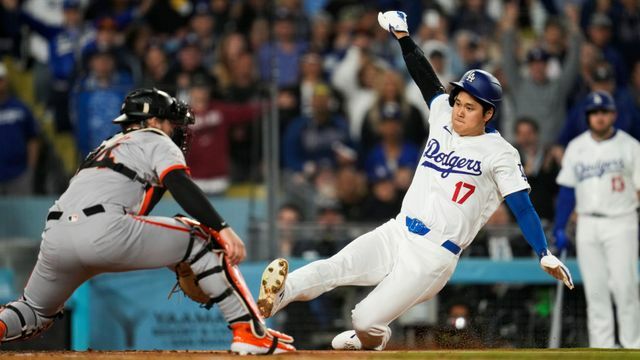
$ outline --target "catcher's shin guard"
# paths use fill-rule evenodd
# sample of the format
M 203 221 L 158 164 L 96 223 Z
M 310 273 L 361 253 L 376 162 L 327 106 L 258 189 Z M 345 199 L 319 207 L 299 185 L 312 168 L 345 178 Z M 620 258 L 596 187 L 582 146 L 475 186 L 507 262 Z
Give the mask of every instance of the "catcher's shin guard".
M 0 307 L 0 343 L 4 343 L 13 341 L 28 340 L 40 334 L 45 331 L 53 325 L 55 319 L 62 317 L 62 311 L 52 316 L 45 316 L 38 314 L 36 310 L 27 303 L 23 296 L 23 298 Z
M 175 218 L 190 226 L 193 230 L 189 246 L 184 258 L 175 268 L 178 279 L 178 284 L 185 294 L 193 300 L 202 304 L 204 308 L 209 309 L 217 302 L 223 315 L 234 332 L 233 351 L 241 353 L 253 353 L 282 352 L 295 350 L 289 343 L 293 342 L 293 338 L 289 336 L 267 328 L 262 317 L 238 267 L 230 264 L 223 251 L 225 244 L 217 232 L 188 218 L 182 217 Z M 196 242 L 197 237 L 204 240 Z M 236 334 L 245 334 L 241 336 Z
M 242 354 L 269 354 L 276 353 L 291 352 L 297 350 L 291 344 L 295 340 L 291 336 L 268 328 L 258 310 L 255 302 L 238 267 L 239 266 L 231 266 L 225 255 L 223 261 L 225 268 L 225 274 L 230 285 L 234 289 L 234 293 L 239 297 L 248 312 L 246 316 L 241 319 L 230 322 L 230 327 L 233 331 L 233 339 L 230 351 Z

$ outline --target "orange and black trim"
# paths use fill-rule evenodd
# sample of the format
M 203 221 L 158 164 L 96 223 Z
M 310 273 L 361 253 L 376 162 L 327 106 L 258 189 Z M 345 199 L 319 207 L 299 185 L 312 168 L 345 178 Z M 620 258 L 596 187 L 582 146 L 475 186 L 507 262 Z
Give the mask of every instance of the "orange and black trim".
M 164 179 L 168 173 L 175 170 L 182 169 L 189 175 L 190 175 L 190 171 L 189 167 L 183 164 L 177 164 L 169 167 L 162 171 L 162 172 L 159 176 L 160 185 L 164 183 Z

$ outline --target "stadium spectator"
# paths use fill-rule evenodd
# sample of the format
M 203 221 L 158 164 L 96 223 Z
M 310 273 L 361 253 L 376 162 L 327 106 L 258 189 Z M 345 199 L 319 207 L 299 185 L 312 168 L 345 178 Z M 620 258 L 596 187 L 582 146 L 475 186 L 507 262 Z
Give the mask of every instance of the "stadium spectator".
M 231 84 L 234 69 L 237 65 L 240 56 L 248 52 L 246 40 L 242 34 L 236 32 L 232 32 L 225 35 L 221 38 L 215 62 L 212 66 L 212 70 L 218 81 L 219 92 L 224 93 Z
M 13 195 L 33 195 L 34 180 L 33 176 L 39 151 L 38 126 L 30 111 L 24 103 L 12 96 L 9 90 L 8 74 L 6 66 L 0 62 L 0 196 Z
M 256 170 L 259 166 L 258 162 L 261 158 L 262 142 L 260 118 L 260 114 L 256 113 L 252 122 L 232 122 L 229 133 L 229 142 L 231 158 L 231 179 L 236 182 L 258 180 L 256 176 Z M 254 58 L 250 53 L 245 52 L 237 56 L 231 69 L 229 85 L 225 88 L 219 89 L 221 98 L 226 102 L 240 106 L 249 102 L 258 102 L 262 95 L 262 86 L 257 77 Z M 279 117 L 281 124 L 286 121 L 284 112 L 279 112 Z M 297 113 L 290 116 L 297 117 Z
M 331 112 L 330 106 L 331 96 L 330 88 L 324 84 L 318 84 L 314 90 L 312 105 L 312 116 L 302 116 L 292 122 L 287 128 L 284 136 L 282 150 L 284 168 L 293 172 L 299 173 L 310 169 L 311 174 L 319 165 L 328 164 L 335 166 L 344 161 L 353 161 L 345 157 L 345 152 L 339 151 L 345 146 L 352 146 L 346 121 L 342 115 Z
M 286 10 L 276 11 L 276 18 L 274 28 L 275 41 L 272 43 L 266 43 L 261 46 L 257 54 L 259 62 L 260 77 L 264 81 L 269 81 L 272 77 L 272 58 L 277 58 L 278 76 L 277 83 L 279 87 L 290 86 L 295 84 L 299 78 L 299 62 L 301 57 L 307 50 L 308 46 L 306 41 L 301 41 L 296 38 L 295 18 Z
M 394 174 L 389 171 L 385 168 L 377 168 L 375 172 L 369 175 L 370 192 L 363 202 L 363 206 L 367 211 L 367 221 L 374 222 L 387 221 L 390 219 L 395 218 L 402 205 L 402 197 L 395 183 Z
M 503 34 L 502 42 L 503 52 L 503 65 L 507 80 L 514 98 L 516 114 L 517 117 L 529 117 L 538 122 L 540 133 L 540 138 L 543 145 L 550 144 L 555 140 L 555 135 L 561 127 L 566 115 L 565 105 L 574 81 L 578 74 L 579 56 L 581 37 L 577 23 L 577 10 L 569 5 L 564 9 L 569 20 L 570 46 L 562 75 L 554 80 L 547 78 L 547 61 L 549 56 L 542 48 L 534 47 L 526 54 L 528 77 L 521 76 L 517 60 L 516 47 L 517 42 L 516 29 L 516 23 L 518 15 L 518 5 L 512 1 L 505 5 L 505 12 L 502 20 Z
M 332 50 L 332 45 L 331 41 L 334 29 L 333 26 L 333 22 L 330 16 L 324 12 L 320 12 L 312 18 L 311 31 L 309 42 L 309 50 L 319 54 L 322 56 L 328 55 Z
M 50 86 L 49 95 L 49 105 L 53 111 L 57 132 L 67 132 L 72 130 L 69 111 L 69 97 L 79 58 L 83 50 L 95 37 L 95 29 L 88 23 L 83 22 L 83 15 L 80 0 L 63 0 L 64 16 L 63 24 L 59 26 L 48 25 L 24 11 L 18 6 L 17 1 L 3 1 L 5 9 L 14 12 L 10 16 L 19 18 L 21 24 L 24 24 L 44 37 L 48 41 L 49 63 L 49 68 L 52 78 L 48 85 Z M 19 27 L 13 30 L 19 32 Z
M 626 64 L 631 65 L 640 60 L 640 47 L 637 45 L 640 44 L 640 2 L 633 0 L 621 0 L 620 2 L 622 9 L 619 14 L 619 19 L 616 20 L 616 25 L 615 30 L 617 30 L 614 36 L 616 40 L 617 44 L 616 48 L 620 50 Z
M 384 117 L 392 117 L 400 121 L 402 140 L 411 143 L 416 146 L 421 146 L 425 143 L 428 136 L 428 129 L 420 111 L 413 105 L 408 102 L 404 94 L 405 84 L 399 73 L 392 70 L 387 70 L 377 79 L 376 86 L 376 99 L 372 106 L 368 110 L 360 131 L 360 147 L 362 154 L 368 154 L 380 139 L 379 126 Z
M 549 79 L 556 79 L 560 76 L 568 54 L 568 45 L 566 40 L 567 36 L 567 32 L 563 23 L 560 18 L 553 16 L 546 20 L 542 34 L 540 47 L 548 54 L 547 69 L 546 68 Z
M 635 62 L 632 69 L 630 89 L 631 95 L 634 100 L 635 105 L 637 109 L 640 109 L 640 60 Z
M 279 250 L 280 256 L 284 256 L 289 257 L 293 255 L 293 249 L 299 238 L 302 233 L 299 228 L 300 224 L 304 219 L 301 209 L 296 205 L 292 203 L 286 203 L 281 205 L 278 211 L 277 221 L 279 233 Z
M 592 70 L 590 87 L 592 91 L 603 91 L 612 95 L 616 104 L 617 114 L 614 126 L 625 131 L 635 138 L 640 140 L 640 109 L 637 107 L 631 94 L 627 87 L 621 88 L 616 87 L 616 78 L 613 68 L 605 61 L 600 61 Z M 585 107 L 587 106 L 588 98 L 588 94 L 581 99 L 569 111 L 565 122 L 558 136 L 558 144 L 564 147 L 573 139 L 588 129 Z
M 368 47 L 370 46 L 371 38 L 370 34 L 363 32 L 359 32 L 354 35 L 353 41 L 346 51 L 346 53 L 342 60 L 336 65 L 331 77 L 331 83 L 341 94 L 344 100 L 344 106 L 349 122 L 349 129 L 351 136 L 354 140 L 358 141 L 361 133 L 362 124 L 367 112 L 375 102 L 376 96 L 375 86 L 382 74 L 382 70 L 384 63 L 369 55 Z
M 205 2 L 199 1 L 194 4 L 193 14 L 189 20 L 189 30 L 197 37 L 197 41 L 202 52 L 203 61 L 202 61 L 205 68 L 212 68 L 216 63 L 215 52 L 219 37 L 223 33 L 218 33 L 214 31 L 215 21 L 212 13 L 209 4 Z
M 482 37 L 490 37 L 494 34 L 495 22 L 488 14 L 486 10 L 486 1 L 482 0 L 464 0 L 455 12 L 451 20 L 451 32 L 455 33 L 461 30 L 465 30 Z
M 555 180 L 560 168 L 559 164 L 548 150 L 548 147 L 544 147 L 540 141 L 538 124 L 532 119 L 524 117 L 517 120 L 514 129 L 514 146 L 519 152 L 522 164 L 523 170 L 531 187 L 530 198 L 541 219 L 545 219 L 548 221 L 553 221 L 554 211 L 553 202 L 549 199 L 554 197 L 558 190 Z
M 307 53 L 302 58 L 300 64 L 300 72 L 301 76 L 298 90 L 300 106 L 300 113 L 306 116 L 310 116 L 312 113 L 312 101 L 314 89 L 319 83 L 324 83 L 322 68 L 322 56 L 316 53 Z
M 189 164 L 194 181 L 206 194 L 221 194 L 229 187 L 231 171 L 229 143 L 229 129 L 234 124 L 250 122 L 254 120 L 259 110 L 255 104 L 249 103 L 229 103 L 211 98 L 211 89 L 207 83 L 199 83 L 191 86 L 189 96 L 196 120 L 195 124 L 191 127 L 192 133 L 191 148 L 187 155 L 187 163 Z
M 369 222 L 368 213 L 369 210 L 363 206 L 363 199 L 367 196 L 368 186 L 366 175 L 360 171 L 354 166 L 343 166 L 338 169 L 336 176 L 335 185 L 336 197 L 346 221 L 351 222 Z
M 476 34 L 467 30 L 461 30 L 453 34 L 454 46 L 455 51 L 452 54 L 452 71 L 455 78 L 458 78 L 468 70 L 476 68 L 481 68 L 483 64 L 486 60 L 485 55 L 485 42 Z
M 402 111 L 397 104 L 389 104 L 384 107 L 380 118 L 376 124 L 377 141 L 371 144 L 371 149 L 366 153 L 365 160 L 365 170 L 370 181 L 380 177 L 380 174 L 391 174 L 393 178 L 399 170 L 405 168 L 414 169 L 420 157 L 420 146 L 406 139 L 403 129 L 403 118 Z M 406 183 L 402 187 L 406 190 L 410 184 Z
M 627 67 L 621 54 L 615 47 L 613 43 L 613 23 L 609 16 L 601 13 L 595 13 L 591 18 L 587 32 L 589 41 L 600 50 L 605 60 L 611 64 L 615 72 L 617 86 L 623 87 L 627 85 L 628 73 Z
M 217 84 L 217 79 L 210 74 L 203 63 L 203 54 L 196 34 L 190 33 L 182 39 L 181 47 L 177 54 L 178 62 L 171 67 L 162 82 L 170 86 L 166 90 L 175 96 L 179 99 L 184 101 L 188 100 L 188 93 L 191 86 L 196 83 L 204 83 L 209 84 L 213 89 Z
M 110 137 L 119 131 L 119 127 L 112 123 L 113 119 L 119 116 L 119 106 L 126 95 L 133 87 L 133 81 L 130 74 L 117 70 L 116 65 L 115 54 L 108 50 L 95 50 L 89 57 L 89 71 L 87 75 L 79 80 L 71 95 L 72 118 L 74 125 L 76 143 L 80 157 L 84 158 L 91 151 L 100 145 L 103 140 Z
M 134 83 L 139 84 L 142 78 L 142 73 L 140 61 L 134 57 L 129 50 L 123 45 L 124 41 L 124 34 L 120 31 L 117 19 L 109 17 L 103 17 L 95 21 L 96 38 L 83 49 L 82 58 L 82 68 L 78 71 L 86 74 L 89 60 L 94 53 L 98 51 L 108 51 L 112 53 L 114 58 L 116 69 L 121 72 L 129 73 L 133 79 Z
M 153 44 L 148 47 L 144 56 L 143 77 L 142 82 L 142 86 L 147 87 L 154 87 L 164 89 L 170 88 L 165 82 L 169 69 L 169 64 L 166 52 L 164 51 L 162 47 L 156 44 Z

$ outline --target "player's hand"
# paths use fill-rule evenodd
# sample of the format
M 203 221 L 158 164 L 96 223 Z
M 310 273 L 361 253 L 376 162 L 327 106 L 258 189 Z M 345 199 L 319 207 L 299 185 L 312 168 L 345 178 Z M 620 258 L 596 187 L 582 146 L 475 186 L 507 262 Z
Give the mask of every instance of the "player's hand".
M 225 244 L 225 252 L 229 261 L 232 266 L 238 264 L 245 259 L 246 255 L 246 251 L 244 243 L 234 231 L 231 227 L 226 227 L 219 232 L 220 236 Z
M 397 32 L 408 33 L 408 26 L 406 21 L 407 17 L 406 13 L 399 11 L 388 11 L 384 13 L 380 12 L 378 14 L 378 22 L 381 27 L 386 30 L 393 33 Z
M 557 228 L 553 230 L 553 234 L 555 239 L 555 245 L 557 249 L 558 252 L 562 252 L 564 250 L 568 249 L 569 244 L 569 240 L 564 229 L 558 228 Z
M 555 256 L 548 251 L 540 260 L 540 264 L 543 270 L 548 273 L 555 278 L 562 281 L 569 289 L 573 289 L 574 287 L 573 281 L 570 273 L 568 268 Z

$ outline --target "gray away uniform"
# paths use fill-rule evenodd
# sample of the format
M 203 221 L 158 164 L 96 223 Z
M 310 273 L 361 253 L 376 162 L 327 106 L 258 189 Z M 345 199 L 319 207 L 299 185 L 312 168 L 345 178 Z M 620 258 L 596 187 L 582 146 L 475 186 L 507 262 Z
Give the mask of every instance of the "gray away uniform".
M 156 129 L 146 128 L 116 135 L 102 143 L 108 151 L 97 157 L 110 156 L 115 163 L 122 164 L 137 174 L 138 182 L 110 168 L 92 167 L 82 169 L 71 179 L 69 187 L 50 209 L 42 236 L 42 241 L 37 263 L 26 285 L 23 298 L 9 304 L 0 313 L 0 320 L 7 325 L 7 333 L 2 341 L 31 337 L 49 327 L 75 289 L 95 275 L 107 272 L 116 272 L 172 266 L 183 260 L 194 261 L 191 266 L 195 274 L 221 267 L 222 261 L 221 251 L 211 251 L 203 240 L 190 234 L 191 228 L 174 218 L 147 216 L 152 186 L 162 186 L 163 177 L 172 170 L 187 168 L 183 154 L 167 135 Z M 250 317 L 247 309 L 236 291 L 229 291 L 230 287 L 223 271 L 219 270 L 200 280 L 199 284 L 203 291 L 217 303 L 225 319 L 230 322 Z

